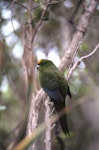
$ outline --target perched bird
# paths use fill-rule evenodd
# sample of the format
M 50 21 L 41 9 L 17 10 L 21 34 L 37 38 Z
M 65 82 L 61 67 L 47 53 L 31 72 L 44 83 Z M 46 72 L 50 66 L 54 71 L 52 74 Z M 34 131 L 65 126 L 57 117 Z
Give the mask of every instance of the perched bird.
M 53 102 L 57 113 L 59 114 L 59 112 L 63 110 L 65 107 L 65 99 L 67 94 L 70 98 L 71 96 L 71 95 L 67 81 L 65 78 L 64 74 L 56 67 L 52 61 L 45 59 L 41 59 L 38 63 L 37 67 L 39 71 L 39 77 L 41 86 L 46 93 L 47 93 L 51 100 Z M 68 127 L 67 122 L 66 114 L 63 114 L 60 118 L 59 116 L 59 121 L 63 131 L 66 135 L 69 135 L 69 131 Z

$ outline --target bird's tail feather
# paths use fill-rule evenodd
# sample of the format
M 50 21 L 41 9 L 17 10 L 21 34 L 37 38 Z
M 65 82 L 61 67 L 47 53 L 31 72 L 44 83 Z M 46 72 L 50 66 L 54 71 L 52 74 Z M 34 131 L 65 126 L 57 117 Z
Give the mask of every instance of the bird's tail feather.
M 58 103 L 60 102 L 54 101 L 54 105 L 57 113 L 58 113 L 59 119 L 60 124 L 64 133 L 67 135 L 69 135 L 69 131 L 67 121 L 66 114 L 64 113 L 61 117 L 59 114 L 65 107 L 65 101 Z

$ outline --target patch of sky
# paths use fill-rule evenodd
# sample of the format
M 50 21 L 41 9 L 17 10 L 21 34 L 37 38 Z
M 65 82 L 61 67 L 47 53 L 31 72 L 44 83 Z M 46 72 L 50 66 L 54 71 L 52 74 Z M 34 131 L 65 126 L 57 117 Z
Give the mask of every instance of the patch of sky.
M 11 34 L 6 37 L 6 42 L 9 47 L 12 46 L 13 46 L 13 44 L 17 42 L 18 38 L 14 33 Z
M 19 44 L 21 43 L 17 43 L 14 47 L 12 51 L 12 56 L 13 54 L 14 58 L 19 59 L 21 59 L 23 54 L 23 49 L 21 45 Z
M 7 36 L 13 32 L 13 31 L 18 29 L 20 25 L 14 18 L 13 20 L 13 26 L 11 21 L 9 21 L 5 24 L 3 25 L 1 30 L 3 35 L 6 36 Z
M 44 53 L 42 48 L 38 48 L 36 51 L 37 60 L 44 59 L 46 59 L 46 55 Z
M 64 1 L 64 6 L 68 8 L 72 8 L 73 6 L 73 4 L 71 0 L 68 0 Z
M 2 82 L 1 81 L 0 91 L 5 92 L 8 90 L 8 80 L 6 76 L 4 76 Z
M 97 7 L 97 10 L 99 10 L 99 4 Z
M 4 105 L 0 105 L 0 111 L 2 111 L 6 110 L 6 106 Z
M 52 61 L 53 61 L 53 63 L 57 66 L 59 66 L 60 62 L 60 59 L 58 54 L 57 49 L 58 48 L 54 47 L 52 49 L 51 48 L 47 57 L 46 56 L 41 48 L 38 48 L 36 52 L 37 60 L 44 59 L 48 59 Z
M 54 62 L 54 64 L 58 67 L 60 63 L 60 60 L 59 55 L 57 49 L 57 47 L 53 47 L 50 51 L 48 55 L 48 59 Z
M 7 19 L 11 19 L 12 14 L 11 10 L 7 9 L 3 9 L 1 13 L 2 18 Z

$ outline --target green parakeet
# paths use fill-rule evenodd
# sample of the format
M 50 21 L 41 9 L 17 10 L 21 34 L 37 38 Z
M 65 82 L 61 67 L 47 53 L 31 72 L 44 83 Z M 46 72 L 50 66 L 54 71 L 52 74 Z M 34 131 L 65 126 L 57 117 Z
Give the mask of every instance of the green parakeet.
M 57 113 L 59 114 L 59 112 L 65 108 L 65 99 L 67 94 L 70 98 L 71 96 L 71 95 L 67 81 L 65 78 L 64 74 L 54 65 L 52 61 L 45 59 L 41 59 L 38 63 L 37 67 L 39 70 L 39 75 L 40 83 L 43 89 L 48 95 L 51 99 L 52 103 L 53 102 Z M 69 135 L 69 131 L 68 127 L 67 122 L 66 114 L 63 114 L 59 119 L 59 121 L 61 125 L 62 129 L 64 133 Z

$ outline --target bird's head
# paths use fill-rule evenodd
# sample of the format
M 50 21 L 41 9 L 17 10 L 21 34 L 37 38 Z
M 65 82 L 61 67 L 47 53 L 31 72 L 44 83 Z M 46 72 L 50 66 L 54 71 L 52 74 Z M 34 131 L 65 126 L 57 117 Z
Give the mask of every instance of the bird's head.
M 46 59 L 42 59 L 38 61 L 37 65 L 37 69 L 39 69 L 43 67 L 48 67 L 53 65 L 53 62 L 49 60 Z

